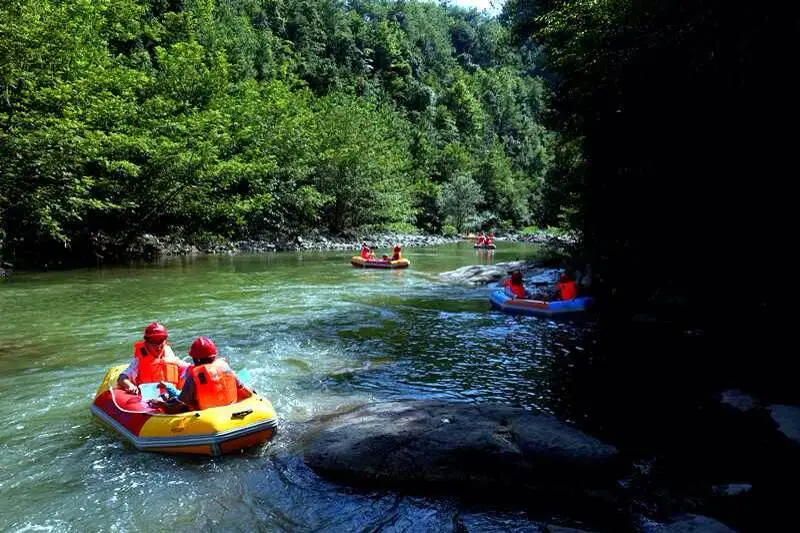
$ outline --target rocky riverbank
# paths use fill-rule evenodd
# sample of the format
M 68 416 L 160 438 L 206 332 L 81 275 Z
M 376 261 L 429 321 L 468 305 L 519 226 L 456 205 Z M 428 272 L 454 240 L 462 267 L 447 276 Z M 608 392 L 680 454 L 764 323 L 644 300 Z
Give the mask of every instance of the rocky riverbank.
M 378 253 L 391 250 L 396 244 L 405 248 L 425 246 L 432 246 L 463 241 L 471 237 L 391 233 L 380 233 L 360 234 L 354 233 L 340 236 L 324 235 L 297 236 L 288 238 L 252 239 L 223 242 L 209 242 L 205 243 L 193 242 L 178 238 L 163 237 L 147 234 L 140 236 L 128 249 L 128 254 L 132 257 L 150 258 L 160 256 L 185 255 L 255 253 L 274 251 L 295 251 L 304 250 L 327 251 L 359 250 L 364 241 Z M 496 241 L 520 242 L 561 247 L 577 242 L 573 236 L 559 236 L 543 232 L 534 234 L 512 234 L 496 236 Z
M 396 245 L 406 248 L 439 245 L 469 240 L 471 236 L 449 236 L 426 234 L 409 234 L 388 232 L 380 233 L 363 233 L 351 232 L 340 235 L 326 235 L 319 233 L 302 236 L 267 237 L 228 241 L 219 239 L 193 240 L 173 236 L 141 235 L 132 240 L 99 232 L 91 236 L 85 244 L 72 251 L 73 257 L 55 260 L 47 267 L 62 267 L 122 263 L 129 261 L 152 261 L 164 256 L 191 256 L 213 254 L 234 255 L 238 254 L 304 250 L 329 251 L 359 250 L 364 241 L 379 254 L 388 253 Z M 545 231 L 528 234 L 505 234 L 494 237 L 499 242 L 526 242 L 547 247 L 556 255 L 562 255 L 577 244 L 577 239 L 573 236 L 558 235 Z M 25 267 L 4 261 L 0 266 L 0 279 L 6 279 L 15 267 Z

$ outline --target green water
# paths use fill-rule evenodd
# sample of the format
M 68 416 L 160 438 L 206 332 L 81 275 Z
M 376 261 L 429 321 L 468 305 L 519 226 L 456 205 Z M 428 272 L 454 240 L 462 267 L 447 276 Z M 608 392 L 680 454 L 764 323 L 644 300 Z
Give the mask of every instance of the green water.
M 385 399 L 434 397 L 473 402 L 497 402 L 560 414 L 565 400 L 558 393 L 563 378 L 558 369 L 572 364 L 582 326 L 569 322 L 513 317 L 489 310 L 488 287 L 474 288 L 442 283 L 436 275 L 465 265 L 506 261 L 535 256 L 534 247 L 503 242 L 495 253 L 473 251 L 469 242 L 438 247 L 406 249 L 411 269 L 388 271 L 355 269 L 347 261 L 354 252 L 310 252 L 167 259 L 162 264 L 46 273 L 19 273 L 0 285 L 0 458 L 0 531 L 450 531 L 453 526 L 454 505 L 443 501 L 398 496 L 388 492 L 360 494 L 326 483 L 305 468 L 297 453 L 297 442 L 309 417 L 346 405 Z M 155 319 L 167 325 L 174 351 L 183 356 L 196 335 L 209 335 L 235 368 L 247 368 L 254 387 L 273 402 L 280 417 L 279 434 L 269 447 L 234 457 L 195 459 L 144 453 L 124 447 L 114 433 L 98 425 L 88 412 L 94 393 L 109 366 L 129 361 L 132 343 L 140 338 L 144 326 Z M 481 513 L 462 517 L 477 524 L 502 523 L 512 528 L 528 526 L 513 517 Z

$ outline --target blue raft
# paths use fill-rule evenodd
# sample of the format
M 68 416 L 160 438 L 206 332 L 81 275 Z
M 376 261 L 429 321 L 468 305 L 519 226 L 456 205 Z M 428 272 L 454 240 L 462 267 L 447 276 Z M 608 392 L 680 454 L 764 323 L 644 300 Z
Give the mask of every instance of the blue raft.
M 572 300 L 560 301 L 547 301 L 527 299 L 512 298 L 502 289 L 492 291 L 489 298 L 492 308 L 511 314 L 520 314 L 532 316 L 552 317 L 572 314 L 586 311 L 594 300 L 589 296 L 582 296 Z

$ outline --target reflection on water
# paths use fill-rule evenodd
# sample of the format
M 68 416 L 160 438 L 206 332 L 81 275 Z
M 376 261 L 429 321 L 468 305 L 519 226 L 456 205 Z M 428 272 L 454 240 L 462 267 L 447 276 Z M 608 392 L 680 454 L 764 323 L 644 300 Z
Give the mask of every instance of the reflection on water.
M 491 249 L 475 249 L 474 251 L 476 258 L 475 264 L 486 265 L 493 265 L 495 262 L 495 250 Z
M 312 531 L 538 531 L 537 526 L 521 515 L 490 511 L 470 512 L 447 500 L 397 496 L 391 492 L 359 493 L 320 480 L 303 465 L 296 452 L 304 421 L 317 414 L 364 402 L 403 398 L 444 398 L 466 402 L 496 402 L 551 413 L 569 420 L 580 416 L 568 394 L 574 375 L 587 360 L 579 345 L 589 325 L 506 315 L 489 310 L 488 287 L 472 288 L 440 283 L 436 274 L 466 265 L 523 259 L 533 254 L 529 245 L 501 245 L 497 251 L 476 251 L 467 244 L 407 250 L 412 269 L 382 271 L 350 268 L 349 253 L 276 253 L 231 257 L 171 258 L 158 265 L 18 275 L 0 288 L 0 401 L 6 422 L 0 429 L 0 531 L 145 531 L 149 530 Z M 108 366 L 128 361 L 132 344 L 153 319 L 166 323 L 175 352 L 183 356 L 194 336 L 210 335 L 235 368 L 246 368 L 257 391 L 271 399 L 281 419 L 278 436 L 269 448 L 218 459 L 177 458 L 128 450 L 112 432 L 97 425 L 88 413 L 91 400 Z

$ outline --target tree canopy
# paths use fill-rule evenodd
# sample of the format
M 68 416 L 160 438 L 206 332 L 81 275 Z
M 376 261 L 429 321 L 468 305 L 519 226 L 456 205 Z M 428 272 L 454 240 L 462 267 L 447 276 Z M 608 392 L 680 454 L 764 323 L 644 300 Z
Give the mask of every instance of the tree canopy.
M 423 231 L 440 232 L 445 221 L 440 198 L 443 185 L 462 175 L 475 178 L 484 192 L 476 209 L 488 214 L 475 222 L 510 228 L 538 222 L 544 181 L 553 161 L 552 136 L 542 124 L 546 93 L 527 52 L 515 44 L 505 24 L 474 10 L 416 1 L 246 0 L 102 0 L 96 1 L 16 0 L 0 7 L 0 255 L 21 265 L 40 266 L 93 260 L 102 241 L 106 257 L 124 257 L 127 244 L 142 234 L 228 239 L 305 233 L 317 227 L 334 233 L 365 228 L 417 227 Z

